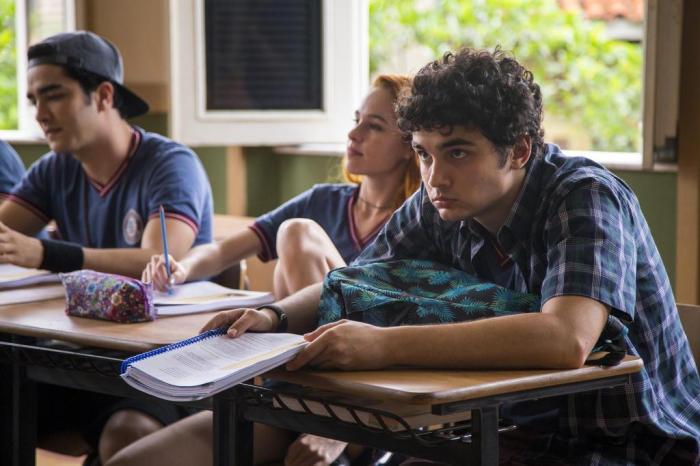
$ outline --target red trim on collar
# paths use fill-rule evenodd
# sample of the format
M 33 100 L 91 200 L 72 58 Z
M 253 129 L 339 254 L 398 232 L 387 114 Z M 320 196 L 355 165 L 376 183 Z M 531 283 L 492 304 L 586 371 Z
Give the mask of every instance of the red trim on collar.
M 377 234 L 386 223 L 391 215 L 383 221 L 378 223 L 374 229 L 363 238 L 359 238 L 356 228 L 353 208 L 355 204 L 357 195 L 359 195 L 359 185 L 354 196 L 350 197 L 347 205 L 348 213 L 348 221 L 351 238 L 360 252 Z
M 362 250 L 362 245 L 360 239 L 358 238 L 355 226 L 355 221 L 353 209 L 357 193 L 359 193 L 359 187 L 358 187 L 355 194 L 349 198 L 347 205 L 347 210 L 348 226 L 351 238 L 358 250 Z
M 127 156 L 107 182 L 104 186 L 85 173 L 86 177 L 92 186 L 97 190 L 100 197 L 105 197 L 115 186 L 125 171 L 134 154 L 138 148 L 141 140 L 141 136 L 140 132 L 132 128 L 132 132 L 129 152 Z
M 488 238 L 488 240 L 492 246 L 498 258 L 500 267 L 503 268 L 510 265 L 512 261 L 511 259 L 501 247 L 499 243 L 493 238 Z
M 372 231 L 361 240 L 362 242 L 362 248 L 366 245 L 374 238 L 387 222 L 391 216 L 390 214 L 384 221 L 383 221 L 378 224 L 373 231 Z

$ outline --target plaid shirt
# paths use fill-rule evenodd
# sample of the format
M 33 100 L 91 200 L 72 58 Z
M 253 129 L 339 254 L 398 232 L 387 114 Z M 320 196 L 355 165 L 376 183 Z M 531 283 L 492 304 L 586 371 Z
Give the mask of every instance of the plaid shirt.
M 679 319 L 669 280 L 635 195 L 625 183 L 604 168 L 585 158 L 564 157 L 556 146 L 548 145 L 543 156 L 532 161 L 521 190 L 503 226 L 493 239 L 475 221 L 449 222 L 442 221 L 423 187 L 395 213 L 375 240 L 354 263 L 358 264 L 404 258 L 436 260 L 519 291 L 541 294 L 543 303 L 554 296 L 573 295 L 590 297 L 610 307 L 611 313 L 604 334 L 626 325 L 629 331 L 625 339 L 628 353 L 641 356 L 645 368 L 624 386 L 559 397 L 555 420 L 550 430 L 549 453 L 564 459 L 567 464 L 610 464 L 619 465 L 665 464 L 674 465 L 700 464 L 700 379 Z M 542 411 L 551 409 L 552 399 L 541 401 Z M 510 258 L 510 266 L 503 263 L 503 253 Z M 530 411 L 539 402 L 529 402 Z

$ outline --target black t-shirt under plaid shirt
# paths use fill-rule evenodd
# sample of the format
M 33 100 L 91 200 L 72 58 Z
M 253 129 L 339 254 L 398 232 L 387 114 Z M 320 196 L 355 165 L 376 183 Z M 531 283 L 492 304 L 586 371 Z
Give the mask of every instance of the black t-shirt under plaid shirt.
M 523 187 L 504 224 L 495 237 L 500 252 L 506 252 L 513 264 L 513 270 L 500 274 L 495 261 L 503 263 L 501 255 L 492 253 L 494 238 L 486 238 L 483 229 L 470 218 L 460 222 L 444 222 L 422 188 L 395 213 L 373 243 L 356 259 L 355 264 L 406 258 L 436 260 L 492 281 L 519 291 L 540 294 L 543 303 L 554 296 L 573 295 L 589 297 L 609 306 L 612 310 L 607 327 L 626 326 L 629 330 L 625 340 L 627 352 L 641 357 L 645 366 L 627 385 L 558 398 L 558 420 L 544 424 L 534 415 L 532 429 L 551 429 L 553 449 L 567 457 L 566 462 L 578 464 L 698 464 L 700 460 L 700 379 L 679 319 L 669 280 L 635 195 L 625 183 L 600 165 L 582 157 L 564 157 L 556 146 L 547 145 L 543 155 L 533 161 L 528 170 Z M 551 413 L 552 402 L 542 403 L 542 409 Z M 527 411 L 538 408 L 534 401 Z

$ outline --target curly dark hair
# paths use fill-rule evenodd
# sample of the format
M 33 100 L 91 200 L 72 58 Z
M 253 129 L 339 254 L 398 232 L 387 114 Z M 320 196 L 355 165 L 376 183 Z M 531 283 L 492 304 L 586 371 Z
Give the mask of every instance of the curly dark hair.
M 405 95 L 399 102 L 397 110 L 398 124 L 402 131 L 411 132 L 422 130 L 452 130 L 454 126 L 464 126 L 478 130 L 495 145 L 504 164 L 508 149 L 515 144 L 519 136 L 529 135 L 532 142 L 531 160 L 540 155 L 544 147 L 542 123 L 542 100 L 540 88 L 534 81 L 532 73 L 498 47 L 493 52 L 464 48 L 455 53 L 447 52 L 443 57 L 424 66 L 414 78 L 410 94 Z

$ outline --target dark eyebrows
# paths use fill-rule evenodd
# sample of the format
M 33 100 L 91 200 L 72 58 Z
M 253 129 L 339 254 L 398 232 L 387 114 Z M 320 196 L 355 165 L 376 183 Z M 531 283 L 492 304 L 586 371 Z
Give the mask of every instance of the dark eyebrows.
M 63 87 L 62 85 L 57 83 L 52 83 L 54 84 L 48 84 L 43 86 L 38 89 L 37 94 L 38 95 L 40 95 L 48 93 L 59 89 Z M 30 92 L 27 93 L 27 98 L 31 100 L 34 96 L 35 95 Z
M 469 140 L 457 137 L 445 141 L 438 146 L 438 150 L 444 150 L 451 147 L 460 146 L 464 146 L 475 147 L 476 145 L 475 143 Z M 412 141 L 411 144 L 414 150 L 424 150 L 423 146 L 422 146 L 414 141 Z
M 469 146 L 473 147 L 477 145 L 472 141 L 457 137 L 456 137 L 443 142 L 437 147 L 441 150 L 452 147 L 457 146 Z

